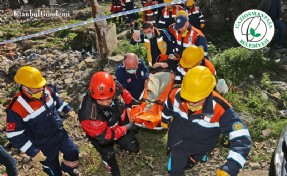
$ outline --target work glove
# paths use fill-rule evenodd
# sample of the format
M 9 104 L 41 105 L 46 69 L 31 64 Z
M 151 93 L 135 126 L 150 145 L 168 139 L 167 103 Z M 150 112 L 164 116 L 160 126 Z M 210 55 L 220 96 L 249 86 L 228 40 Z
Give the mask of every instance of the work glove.
M 205 26 L 205 24 L 203 23 L 202 24 L 201 22 L 200 27 L 202 30 Z
M 168 57 L 168 59 L 175 60 L 177 60 L 177 57 L 175 55 L 171 54 L 169 54 Z
M 169 128 L 168 127 L 168 124 L 162 123 L 164 122 L 161 122 L 161 126 L 165 129 Z
M 229 174 L 223 170 L 220 169 L 217 171 L 217 175 L 215 176 L 229 176 Z
M 140 105 L 140 102 L 137 100 L 133 98 L 131 102 L 130 101 L 130 106 L 139 105 Z
M 128 129 L 126 130 L 129 131 L 133 129 L 134 127 L 134 123 L 129 123 L 124 126 Z
M 75 111 L 71 110 L 73 111 L 70 111 L 66 114 L 71 117 L 76 121 L 78 120 L 78 117 Z
M 42 162 L 40 161 L 45 161 L 47 157 L 41 152 L 43 151 L 39 151 L 32 159 L 33 161 L 37 161 Z

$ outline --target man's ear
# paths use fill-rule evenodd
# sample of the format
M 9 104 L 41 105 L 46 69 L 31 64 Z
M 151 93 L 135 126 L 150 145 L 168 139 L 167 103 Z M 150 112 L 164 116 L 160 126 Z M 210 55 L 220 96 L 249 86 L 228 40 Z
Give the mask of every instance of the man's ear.
M 23 90 L 28 92 L 28 88 L 27 87 L 22 85 L 22 90 Z

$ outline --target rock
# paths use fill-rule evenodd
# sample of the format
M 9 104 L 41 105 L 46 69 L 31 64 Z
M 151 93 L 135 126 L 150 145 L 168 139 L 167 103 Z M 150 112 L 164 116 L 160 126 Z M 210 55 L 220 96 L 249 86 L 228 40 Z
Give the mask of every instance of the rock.
M 281 92 L 277 92 L 275 93 L 274 93 L 271 95 L 279 99 L 281 94 L 279 93 Z
M 79 72 L 75 72 L 74 77 L 76 79 L 82 78 L 81 77 L 83 73 L 81 72 L 83 71 L 77 71 Z
M 275 87 L 279 87 L 277 88 L 283 91 L 286 91 L 287 89 L 287 83 L 282 81 L 271 81 L 271 84 L 275 86 Z
M 64 80 L 65 84 L 70 84 L 74 81 L 73 80 L 72 78 L 69 78 Z
M 45 55 L 39 55 L 39 58 L 44 61 L 48 60 L 47 59 L 47 56 Z
M 55 59 L 55 55 L 53 54 L 46 54 L 47 58 Z
M 268 96 L 265 92 L 261 92 L 261 98 L 264 100 L 268 100 Z
M 23 155 L 21 160 L 22 164 L 28 164 L 30 161 L 30 157 Z
M 77 69 L 82 69 L 85 64 L 85 61 L 83 61 L 79 63 L 77 67 L 79 68 Z
M 56 55 L 60 55 L 63 54 L 59 51 L 55 49 L 55 50 L 52 51 L 52 54 Z
M 68 57 L 69 57 L 67 53 L 63 53 L 65 54 L 61 54 L 58 58 L 59 60 L 68 59 Z
M 84 61 L 87 63 L 97 62 L 96 61 L 92 56 L 88 56 L 90 57 L 87 57 Z
M 73 3 L 66 6 L 65 9 L 69 9 L 67 10 L 71 11 L 79 9 L 82 9 L 84 7 L 84 3 L 80 2 L 78 3 Z
M 249 164 L 252 170 L 262 169 L 261 168 L 261 167 L 260 163 L 254 163 L 250 162 Z
M 110 54 L 111 53 L 116 49 L 118 41 L 117 40 L 116 27 L 117 26 L 113 23 L 109 25 L 108 28 L 107 34 L 105 35 L 107 43 L 107 47 Z
M 271 131 L 270 129 L 267 129 L 262 131 L 262 135 L 265 137 L 268 137 L 270 135 Z
M 238 116 L 246 123 L 248 124 L 252 122 L 254 119 L 254 117 L 250 114 L 246 112 L 238 112 Z
M 69 73 L 71 74 L 66 74 L 66 78 L 73 78 L 74 74 L 75 73 Z
M 32 49 L 29 49 L 25 51 L 24 52 L 25 57 L 26 56 L 30 56 L 32 53 L 36 53 L 36 49 L 34 48 L 30 48 Z
M 27 50 L 32 48 L 35 44 L 36 42 L 32 40 L 25 40 L 21 42 L 21 47 L 23 50 Z
M 79 31 L 80 30 L 78 30 L 74 32 L 78 34 L 70 43 L 71 48 L 75 50 L 81 50 L 83 49 L 87 51 L 92 51 L 92 48 L 96 46 L 96 41 L 97 41 L 96 37 L 95 30 L 94 28 L 90 29 L 87 29 Z
M 287 117 L 287 110 L 281 110 L 279 111 L 280 113 L 283 117 Z
M 116 62 L 121 61 L 123 60 L 123 56 L 121 55 L 117 55 L 115 56 L 108 56 L 108 57 L 109 60 L 118 61 Z
M 128 35 L 129 30 L 126 30 L 122 32 L 117 35 L 118 38 L 120 38 L 124 37 Z
M 9 72 L 9 68 L 13 65 L 13 61 L 12 61 L 4 56 L 1 56 L 0 54 L 0 62 L 1 70 L 5 72 L 7 75 Z

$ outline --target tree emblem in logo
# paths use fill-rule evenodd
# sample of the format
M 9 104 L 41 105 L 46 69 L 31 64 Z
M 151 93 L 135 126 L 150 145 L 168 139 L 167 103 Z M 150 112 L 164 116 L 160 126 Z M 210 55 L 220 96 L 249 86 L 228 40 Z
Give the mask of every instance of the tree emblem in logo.
M 241 33 L 246 36 L 246 41 L 249 42 L 258 42 L 262 40 L 265 36 L 267 32 L 267 27 L 266 23 L 262 20 L 260 16 L 256 16 L 254 17 L 249 18 L 245 21 L 244 21 L 241 27 Z
M 244 12 L 238 16 L 234 23 L 233 31 L 235 39 L 237 40 L 240 45 L 246 48 L 251 49 L 259 49 L 267 46 L 273 38 L 275 29 L 274 24 L 271 18 L 265 12 L 258 10 L 252 9 L 254 10 L 248 10 Z

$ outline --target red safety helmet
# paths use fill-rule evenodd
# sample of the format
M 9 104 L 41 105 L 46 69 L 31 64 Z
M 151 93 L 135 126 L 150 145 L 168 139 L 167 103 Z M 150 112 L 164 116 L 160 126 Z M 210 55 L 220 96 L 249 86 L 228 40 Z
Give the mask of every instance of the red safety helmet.
M 116 87 L 115 82 L 113 78 L 109 73 L 105 72 L 98 72 L 94 74 L 91 79 L 89 89 L 91 97 L 95 99 L 106 99 L 110 98 L 114 96 L 116 91 Z

